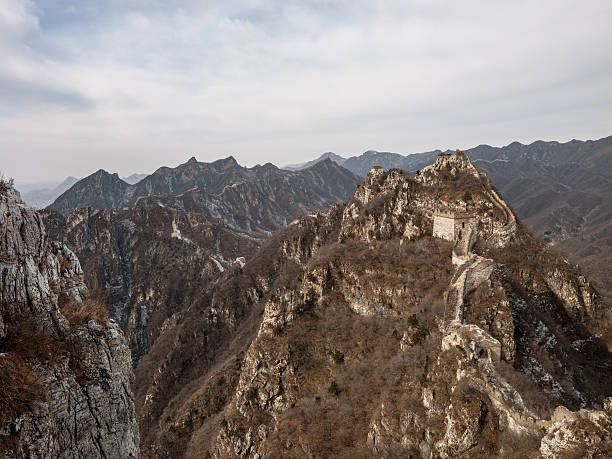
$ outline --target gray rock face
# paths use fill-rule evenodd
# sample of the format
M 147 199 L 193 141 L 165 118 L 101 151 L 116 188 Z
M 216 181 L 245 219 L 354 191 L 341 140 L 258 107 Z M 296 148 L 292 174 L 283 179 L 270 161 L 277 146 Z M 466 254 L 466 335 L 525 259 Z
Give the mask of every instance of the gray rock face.
M 65 216 L 77 208 L 92 207 L 98 209 L 119 209 L 135 198 L 136 203 L 160 202 L 175 209 L 202 213 L 210 217 L 220 218 L 235 227 L 248 230 L 271 231 L 278 229 L 293 219 L 298 218 L 311 209 L 325 209 L 335 202 L 342 202 L 350 196 L 359 182 L 359 177 L 330 160 L 324 161 L 304 170 L 296 171 L 284 171 L 269 163 L 249 168 L 240 166 L 233 157 L 209 163 L 199 162 L 194 158 L 174 168 L 163 167 L 133 185 L 121 180 L 118 175 L 101 170 L 81 180 L 56 199 L 49 207 Z
M 3 389 L 0 401 L 3 407 L 0 417 L 0 457 L 134 457 L 138 456 L 139 436 L 131 387 L 133 380 L 130 353 L 119 327 L 112 319 L 102 323 L 95 320 L 84 321 L 68 320 L 58 305 L 58 298 L 82 306 L 87 293 L 83 280 L 83 273 L 77 258 L 64 244 L 48 242 L 44 227 L 38 214 L 20 201 L 13 189 L 0 193 L 0 373 Z M 30 399 L 20 397 L 20 392 L 31 393 Z

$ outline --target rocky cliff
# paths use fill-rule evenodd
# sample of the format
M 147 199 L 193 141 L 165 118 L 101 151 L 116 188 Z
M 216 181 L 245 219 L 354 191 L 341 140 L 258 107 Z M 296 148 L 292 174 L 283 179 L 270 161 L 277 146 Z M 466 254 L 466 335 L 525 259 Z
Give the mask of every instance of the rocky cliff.
M 173 316 L 137 369 L 139 381 L 155 380 L 139 387 L 136 396 L 140 410 L 144 450 L 162 457 L 281 457 L 379 456 L 388 457 L 605 457 L 612 449 L 612 406 L 605 400 L 612 395 L 612 359 L 601 333 L 610 326 L 599 296 L 579 271 L 526 231 L 486 178 L 464 155 L 442 155 L 437 162 L 414 177 L 400 170 L 373 170 L 345 205 L 305 217 L 272 236 L 245 264 L 226 271 L 189 308 Z M 451 242 L 431 237 L 433 213 L 440 209 L 474 214 L 473 236 Z
M 52 237 L 60 239 L 75 251 L 84 264 L 86 283 L 90 289 L 105 296 L 111 316 L 123 330 L 132 350 L 133 364 L 137 365 L 157 338 L 161 330 L 176 313 L 188 308 L 201 291 L 207 289 L 211 281 L 242 259 L 250 258 L 263 241 L 263 235 L 231 229 L 220 220 L 208 218 L 201 214 L 179 211 L 159 203 L 151 206 L 139 205 L 118 210 L 77 209 L 67 218 L 48 210 L 41 212 Z
M 1 186 L 0 194 L 0 457 L 137 457 L 139 449 L 139 435 L 131 386 L 133 382 L 130 353 L 119 326 L 105 317 L 106 309 L 90 297 L 83 282 L 83 272 L 76 256 L 63 244 L 49 242 L 40 216 L 21 201 L 18 194 L 9 186 Z

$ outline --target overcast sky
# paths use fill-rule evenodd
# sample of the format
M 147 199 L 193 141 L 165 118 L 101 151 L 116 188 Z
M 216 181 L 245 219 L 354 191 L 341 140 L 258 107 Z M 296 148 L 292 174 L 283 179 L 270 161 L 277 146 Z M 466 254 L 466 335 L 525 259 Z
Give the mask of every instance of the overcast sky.
M 612 135 L 612 0 L 467 1 L 283 0 L 212 1 L 122 0 L 0 0 L 0 170 L 22 182 L 84 176 L 100 168 L 126 175 L 135 172 L 151 172 L 161 165 L 175 166 L 194 155 L 202 162 L 233 155 L 244 165 L 269 162 L 281 165 L 309 160 L 328 150 L 347 156 L 373 149 L 407 154 L 439 148 L 467 148 L 483 143 L 502 146 L 512 141 L 561 140 L 598 138 Z

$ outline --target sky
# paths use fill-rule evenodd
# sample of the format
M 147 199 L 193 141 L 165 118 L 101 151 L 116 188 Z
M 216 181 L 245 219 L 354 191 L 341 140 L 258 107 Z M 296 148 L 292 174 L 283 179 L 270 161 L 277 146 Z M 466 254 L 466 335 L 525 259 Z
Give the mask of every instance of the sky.
M 157 0 L 0 0 L 0 171 L 20 182 L 60 180 L 69 175 L 83 177 L 101 168 L 125 176 L 135 172 L 151 172 L 163 165 L 176 166 L 194 156 L 204 162 L 232 155 L 243 165 L 271 162 L 280 165 L 303 162 L 330 150 L 347 157 L 370 149 L 408 154 L 436 149 L 469 148 L 482 143 L 500 146 L 516 141 L 594 139 L 612 134 L 612 0 L 552 1 L 311 0 L 179 1 Z

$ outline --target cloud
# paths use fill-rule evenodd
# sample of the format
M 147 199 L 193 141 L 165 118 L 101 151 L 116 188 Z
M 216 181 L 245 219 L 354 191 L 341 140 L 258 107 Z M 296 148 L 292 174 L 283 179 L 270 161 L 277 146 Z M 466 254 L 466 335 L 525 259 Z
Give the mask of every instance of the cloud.
M 612 57 L 608 50 L 612 9 L 608 1 L 477 2 L 383 1 L 360 0 L 179 2 L 133 0 L 79 1 L 46 0 L 35 3 L 10 0 L 8 13 L 0 13 L 0 50 L 6 64 L 0 72 L 0 96 L 6 101 L 0 115 L 0 161 L 13 163 L 13 174 L 28 180 L 36 175 L 83 175 L 100 167 L 121 172 L 150 171 L 162 164 L 177 164 L 193 154 L 208 161 L 232 152 L 245 164 L 296 162 L 329 150 L 349 155 L 373 148 L 409 153 L 436 148 L 467 147 L 484 142 L 492 144 L 543 137 L 561 139 L 607 135 L 612 117 Z
M 55 105 L 78 110 L 92 107 L 91 101 L 80 94 L 75 92 L 67 92 L 55 88 L 28 82 L 22 80 L 6 78 L 0 75 L 0 100 L 2 100 L 2 105 L 0 108 L 0 116 L 10 116 L 15 114 L 15 112 L 28 109 L 41 109 L 48 105 Z

